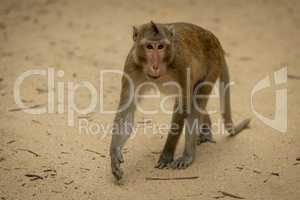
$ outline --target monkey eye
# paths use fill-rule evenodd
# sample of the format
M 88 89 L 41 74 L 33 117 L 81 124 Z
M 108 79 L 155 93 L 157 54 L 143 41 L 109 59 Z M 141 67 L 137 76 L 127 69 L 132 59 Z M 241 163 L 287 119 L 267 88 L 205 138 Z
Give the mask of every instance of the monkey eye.
M 154 49 L 154 47 L 150 44 L 149 44 L 145 47 L 148 49 Z
M 158 44 L 158 49 L 163 49 L 164 47 L 164 45 L 160 44 L 159 46 Z

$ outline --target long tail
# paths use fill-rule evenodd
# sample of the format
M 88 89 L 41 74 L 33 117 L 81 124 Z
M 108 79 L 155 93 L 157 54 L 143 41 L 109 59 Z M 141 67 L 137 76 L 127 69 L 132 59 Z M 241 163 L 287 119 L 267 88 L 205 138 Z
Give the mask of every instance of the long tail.
M 226 63 L 227 62 L 223 62 L 225 63 L 223 68 L 222 69 L 220 77 L 219 89 L 220 93 L 220 102 L 222 117 L 224 121 L 225 128 L 230 135 L 231 136 L 237 135 L 239 132 L 248 127 L 249 124 L 251 120 L 248 118 L 236 125 L 234 125 L 232 120 L 231 113 L 230 93 L 230 85 L 229 80 L 230 82 L 228 67 Z

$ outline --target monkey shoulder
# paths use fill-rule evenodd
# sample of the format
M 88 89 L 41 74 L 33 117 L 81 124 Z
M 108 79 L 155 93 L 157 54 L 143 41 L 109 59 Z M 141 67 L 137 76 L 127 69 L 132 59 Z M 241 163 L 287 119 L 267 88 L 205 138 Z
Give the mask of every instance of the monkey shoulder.
M 183 39 L 186 42 L 194 43 L 202 46 L 206 48 L 204 50 L 215 48 L 214 49 L 222 50 L 222 47 L 220 42 L 216 35 L 214 34 L 210 31 L 200 26 L 194 24 L 182 22 L 175 22 L 177 23 L 168 24 L 174 26 L 176 34 L 179 39 Z

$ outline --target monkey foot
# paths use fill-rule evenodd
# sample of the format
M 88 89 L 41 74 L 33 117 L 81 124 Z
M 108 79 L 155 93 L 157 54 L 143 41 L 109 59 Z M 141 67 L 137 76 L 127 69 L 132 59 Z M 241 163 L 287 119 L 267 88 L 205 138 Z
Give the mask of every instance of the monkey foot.
M 193 156 L 187 155 L 183 155 L 183 156 L 179 158 L 172 162 L 170 166 L 174 169 L 184 169 L 191 165 L 194 159 Z
M 169 153 L 162 153 L 155 167 L 155 168 L 162 169 L 169 166 L 170 162 L 171 164 L 173 160 L 173 154 Z
M 197 145 L 201 145 L 199 144 L 208 142 L 212 143 L 216 143 L 217 142 L 213 139 L 211 134 L 206 135 L 208 134 L 200 134 L 197 139 Z

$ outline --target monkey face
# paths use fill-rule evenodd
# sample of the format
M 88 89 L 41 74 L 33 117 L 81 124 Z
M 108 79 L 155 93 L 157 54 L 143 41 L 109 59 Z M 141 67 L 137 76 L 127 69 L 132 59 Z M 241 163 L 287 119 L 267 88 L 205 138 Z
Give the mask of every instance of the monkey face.
M 146 41 L 143 46 L 145 58 L 145 62 L 143 64 L 143 70 L 146 76 L 151 79 L 156 79 L 165 74 L 167 70 L 166 53 L 167 55 L 168 43 L 165 41 Z
M 150 22 L 150 23 L 143 26 L 138 29 L 134 27 L 133 35 L 133 39 L 135 43 L 135 56 L 136 63 L 143 67 L 143 71 L 145 74 L 146 78 L 151 79 L 157 79 L 166 74 L 168 66 L 171 61 L 172 57 L 172 50 L 173 32 L 168 26 L 160 24 L 155 24 L 154 22 Z

